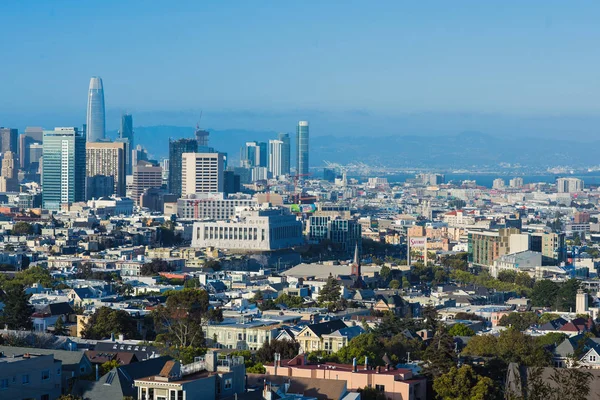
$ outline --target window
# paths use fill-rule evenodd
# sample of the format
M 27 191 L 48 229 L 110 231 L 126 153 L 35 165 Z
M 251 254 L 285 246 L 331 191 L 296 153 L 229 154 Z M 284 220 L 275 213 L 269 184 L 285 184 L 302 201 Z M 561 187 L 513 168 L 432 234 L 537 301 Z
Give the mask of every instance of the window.
M 596 362 L 596 356 L 594 355 L 590 355 L 589 357 L 589 361 L 592 362 Z
M 385 386 L 383 385 L 375 385 L 375 389 L 378 391 L 383 392 L 385 391 Z
M 49 394 L 45 394 L 41 396 L 41 400 L 50 400 L 50 398 Z
M 61 368 L 58 368 L 56 373 L 59 377 L 61 374 Z
M 41 373 L 41 377 L 42 381 L 47 380 L 50 378 L 50 371 L 48 370 L 43 370 Z
M 7 389 L 8 387 L 9 382 L 8 379 L 1 379 L 0 382 L 0 389 L 3 390 Z
M 227 390 L 232 388 L 232 379 L 228 378 L 229 379 L 225 379 L 225 382 L 224 389 Z
M 23 375 L 22 376 L 22 384 L 28 384 L 30 383 L 30 379 L 29 374 L 25 374 Z

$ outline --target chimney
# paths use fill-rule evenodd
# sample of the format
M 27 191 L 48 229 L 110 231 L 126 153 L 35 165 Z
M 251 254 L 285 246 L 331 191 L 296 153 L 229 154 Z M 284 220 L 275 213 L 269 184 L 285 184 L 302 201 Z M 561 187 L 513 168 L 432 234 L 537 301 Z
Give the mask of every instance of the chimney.
M 365 370 L 368 370 L 368 358 L 369 357 L 365 356 L 365 365 L 364 363 Z
M 355 356 L 353 359 L 353 365 L 352 372 L 357 372 L 357 360 Z
M 94 380 L 98 381 L 99 379 L 99 364 L 96 364 L 96 368 L 95 375 L 96 379 Z
M 119 334 L 119 340 L 120 342 L 124 341 L 125 338 L 123 334 Z

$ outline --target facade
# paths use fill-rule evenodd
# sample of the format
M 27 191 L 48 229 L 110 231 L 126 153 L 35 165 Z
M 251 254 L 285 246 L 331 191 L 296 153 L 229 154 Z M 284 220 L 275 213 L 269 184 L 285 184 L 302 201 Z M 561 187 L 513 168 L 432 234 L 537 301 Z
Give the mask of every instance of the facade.
M 240 157 L 241 166 L 245 168 L 262 167 L 268 167 L 269 156 L 268 147 L 267 143 L 261 142 L 252 141 L 247 143 L 242 147 Z
M 278 140 L 283 142 L 282 149 L 282 157 L 281 155 L 282 163 L 282 175 L 289 175 L 291 166 L 291 148 L 290 135 L 287 133 L 278 133 Z
M 557 265 L 566 260 L 565 233 L 532 233 L 530 236 L 530 250 L 542 253 L 542 261 L 543 265 Z
M 277 140 L 269 140 L 269 167 L 268 169 L 272 177 L 276 178 L 283 175 L 283 149 L 284 145 L 283 141 Z
M 10 151 L 17 155 L 18 149 L 18 129 L 0 127 L 0 154 L 4 154 L 5 152 Z
M 146 189 L 157 188 L 161 188 L 162 184 L 162 168 L 147 161 L 140 161 L 133 169 L 133 181 L 132 196 L 134 201 L 139 205 L 141 197 Z
M 510 271 L 521 272 L 526 270 L 535 271 L 535 267 L 539 267 L 542 266 L 542 254 L 538 252 L 528 251 L 522 251 L 516 253 L 506 254 L 495 260 L 490 268 L 490 274 L 497 279 L 499 273 L 502 271 Z
M 85 138 L 79 132 L 77 128 L 66 127 L 56 128 L 52 131 L 44 131 L 43 140 L 42 190 L 43 207 L 50 210 L 59 210 L 61 205 L 85 200 L 85 173 L 86 167 Z
M 125 196 L 126 186 L 125 176 L 126 174 L 126 143 L 120 142 L 103 142 L 90 143 L 86 143 L 86 177 L 103 176 L 111 176 L 114 180 L 112 194 L 121 197 Z
M 265 342 L 270 342 L 277 337 L 279 330 L 277 321 L 272 320 L 266 321 L 249 321 L 239 322 L 236 320 L 226 320 L 221 323 L 207 325 L 202 328 L 206 338 L 217 342 L 220 348 L 243 350 L 259 350 Z
M 297 128 L 297 133 L 296 137 L 297 141 L 297 165 L 296 172 L 298 176 L 305 175 L 309 174 L 309 126 L 308 121 L 299 121 Z
M 86 142 L 97 142 L 103 140 L 105 137 L 105 109 L 103 83 L 101 77 L 92 77 L 89 84 L 87 110 L 86 126 L 87 131 Z
M 121 127 L 119 131 L 119 141 L 125 143 L 125 156 L 126 174 L 131 176 L 133 167 L 132 160 L 132 150 L 135 146 L 134 140 L 133 123 L 132 114 L 123 114 L 121 117 Z
M 302 223 L 297 220 L 295 216 L 290 214 L 284 209 L 263 207 L 265 208 L 246 208 L 238 211 L 233 221 L 211 221 L 194 223 L 193 232 L 192 247 L 198 248 L 211 247 L 242 251 L 268 251 L 289 248 L 303 243 L 302 228 Z
M 584 181 L 581 179 L 569 177 L 570 178 L 557 178 L 557 187 L 558 193 L 575 193 L 583 191 L 584 187 Z
M 198 125 L 196 128 L 195 135 L 198 146 L 198 152 L 208 152 L 209 136 L 209 132 L 205 130 L 201 129 L 200 129 Z
M 509 180 L 509 187 L 512 188 L 520 188 L 524 186 L 523 178 L 519 177 L 515 177 L 515 178 Z
M 183 154 L 188 153 L 196 153 L 198 149 L 198 142 L 194 139 L 180 139 L 173 141 L 169 140 L 169 181 L 168 186 L 170 193 L 180 196 L 182 195 L 182 172 Z
M 519 234 L 521 230 L 514 228 L 503 228 L 496 231 L 477 232 L 473 231 L 468 233 L 468 246 L 469 260 L 473 265 L 487 267 L 491 266 L 495 260 L 504 255 L 510 253 L 509 239 L 511 234 Z
M 20 167 L 24 170 L 28 170 L 31 162 L 33 162 L 30 158 L 30 147 L 34 144 L 41 146 L 43 138 L 43 129 L 40 127 L 27 127 L 24 133 L 19 136 L 19 155 Z M 35 162 L 39 162 L 39 156 L 38 158 Z
M 362 232 L 362 227 L 357 221 L 350 219 L 345 219 L 328 216 L 310 216 L 308 227 L 308 236 L 309 240 L 319 242 L 326 239 L 334 243 L 341 244 L 343 249 L 348 255 L 352 255 L 357 243 L 360 251 L 362 248 L 362 242 L 361 238 Z
M 254 207 L 258 205 L 255 199 L 248 195 L 242 194 L 233 194 L 227 195 L 223 193 L 198 193 L 178 199 L 177 204 L 177 217 L 187 219 L 203 219 L 224 220 L 229 219 L 235 216 L 236 208 L 241 207 Z
M 1 171 L 0 176 L 0 192 L 14 192 L 19 191 L 19 185 L 17 173 L 17 167 L 16 162 L 15 155 L 12 151 L 8 151 L 3 154 Z
M 53 355 L 37 355 L 27 353 L 17 354 L 13 353 L 13 357 L 6 354 L 0 355 L 0 390 L 4 399 L 32 399 L 45 400 L 56 399 L 62 394 L 62 361 L 55 359 Z M 18 351 L 20 348 L 12 348 Z
M 505 183 L 504 179 L 500 178 L 496 178 L 498 179 L 494 179 L 493 182 L 492 188 L 495 189 L 504 189 L 505 187 Z
M 186 196 L 201 193 L 207 193 L 224 192 L 224 155 L 221 153 L 193 153 L 190 152 L 182 154 L 179 162 L 181 166 L 181 175 L 180 173 L 181 185 L 180 195 Z M 173 171 L 173 164 L 170 162 L 170 171 Z

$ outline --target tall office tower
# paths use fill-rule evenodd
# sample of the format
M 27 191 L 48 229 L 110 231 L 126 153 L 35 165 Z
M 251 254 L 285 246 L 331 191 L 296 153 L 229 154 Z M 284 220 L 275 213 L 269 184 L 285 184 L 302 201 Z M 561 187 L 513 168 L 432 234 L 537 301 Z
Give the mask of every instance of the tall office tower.
M 166 186 L 168 186 L 169 173 L 170 168 L 169 167 L 169 159 L 163 159 L 162 161 L 161 159 L 160 165 L 162 169 L 162 174 L 163 184 Z
M 59 210 L 61 205 L 85 200 L 85 180 L 86 164 L 85 137 L 79 133 L 78 129 L 74 127 L 60 127 L 50 131 L 44 131 L 43 138 L 42 194 L 43 208 L 51 210 Z
M 87 133 L 87 142 L 99 142 L 105 138 L 105 114 L 104 93 L 102 79 L 99 77 L 92 77 L 89 85 L 87 109 L 86 127 Z
M 195 132 L 195 136 L 198 144 L 198 152 L 208 152 L 209 134 L 210 133 L 206 130 L 200 129 L 198 124 L 197 124 Z
M 137 145 L 131 152 L 132 172 L 133 174 L 133 168 L 137 165 L 139 161 L 147 161 L 148 159 L 148 155 L 146 151 L 141 145 Z
M 0 127 L 0 153 L 3 154 L 8 151 L 12 152 L 16 155 L 18 151 L 18 129 Z
M 19 191 L 19 186 L 18 182 L 15 155 L 12 151 L 5 152 L 2 160 L 2 164 L 0 178 L 0 192 L 12 192 Z
M 86 143 L 86 177 L 91 178 L 98 176 L 108 176 L 113 177 L 113 188 L 106 188 L 105 194 L 111 195 L 113 194 L 119 197 L 124 197 L 126 192 L 125 167 L 125 163 L 126 143 L 120 142 L 98 142 L 94 143 Z M 94 194 L 88 192 L 88 200 Z M 92 180 L 88 179 L 88 182 Z
M 179 139 L 174 141 L 169 140 L 169 183 L 168 187 L 170 193 L 179 196 L 182 194 L 182 155 L 185 153 L 196 153 L 198 148 L 198 143 L 196 139 Z
M 296 140 L 297 144 L 297 164 L 296 173 L 298 176 L 307 175 L 309 172 L 309 126 L 308 121 L 299 121 L 297 128 Z
M 284 142 L 280 140 L 269 140 L 269 166 L 268 170 L 273 178 L 276 178 L 283 175 L 283 154 Z
M 259 152 L 257 156 L 257 162 L 258 162 L 257 166 L 268 168 L 269 158 L 268 143 L 264 142 L 259 142 L 258 145 Z
M 246 143 L 241 150 L 241 154 L 240 158 L 241 162 L 241 166 L 245 168 L 260 167 L 268 167 L 268 144 L 263 142 L 252 141 Z
M 283 141 L 282 152 L 282 175 L 289 175 L 291 166 L 291 150 L 290 137 L 288 133 L 278 133 L 278 140 Z
M 134 201 L 139 205 L 141 197 L 144 193 L 145 190 L 162 188 L 162 168 L 148 161 L 140 160 L 133 168 L 133 179 L 132 196 Z
M 130 175 L 132 172 L 132 149 L 135 147 L 134 140 L 133 124 L 132 115 L 126 113 L 121 116 L 121 127 L 119 131 L 119 141 L 126 143 L 125 156 L 126 174 Z
M 30 146 L 34 144 L 41 144 L 43 139 L 43 129 L 40 127 L 26 127 L 25 132 L 19 136 L 19 164 L 20 168 L 26 170 L 29 168 L 29 164 L 32 162 L 29 156 L 30 150 Z
M 207 193 L 224 192 L 224 155 L 221 153 L 188 153 L 182 155 L 181 171 L 182 187 L 181 196 L 199 193 Z

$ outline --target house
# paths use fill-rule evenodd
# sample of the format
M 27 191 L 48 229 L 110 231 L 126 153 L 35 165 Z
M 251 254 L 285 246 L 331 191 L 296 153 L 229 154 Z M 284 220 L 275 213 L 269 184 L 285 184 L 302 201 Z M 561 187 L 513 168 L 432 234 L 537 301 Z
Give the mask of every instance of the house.
M 119 363 L 119 365 L 127 365 L 138 361 L 134 353 L 124 352 L 104 352 L 92 350 L 86 350 L 85 353 L 87 357 L 93 365 L 101 365 L 107 362 L 111 361 L 115 361 Z
M 66 323 L 68 320 L 68 316 L 74 313 L 74 311 L 70 305 L 65 302 L 35 306 L 36 310 L 31 316 L 35 332 L 46 332 L 49 330 L 54 331 L 54 326 L 58 318 L 62 318 L 62 321 Z
M 394 368 L 388 364 L 386 367 L 372 367 L 368 365 L 359 367 L 355 365 L 331 363 L 310 364 L 305 362 L 305 355 L 301 354 L 291 360 L 283 361 L 278 360 L 274 363 L 265 365 L 267 375 L 287 377 L 291 380 L 296 378 L 319 379 L 346 382 L 347 390 L 354 391 L 367 387 L 371 387 L 384 393 L 386 399 L 397 400 L 425 400 L 427 391 L 426 384 L 426 379 L 414 375 L 410 369 Z
M 127 396 L 137 399 L 137 390 L 134 386 L 134 380 L 158 373 L 163 369 L 167 361 L 172 360 L 167 355 L 114 368 L 108 373 L 101 377 L 96 381 L 81 380 L 76 383 L 72 390 L 72 394 L 91 400 L 123 399 Z
M 329 353 L 337 352 L 339 350 L 343 347 L 347 345 L 350 340 L 366 331 L 360 326 L 354 326 L 348 327 L 337 330 L 329 334 L 322 334 L 323 344 L 323 349 Z
M 128 353 L 135 355 L 136 360 L 139 361 L 145 360 L 157 357 L 159 354 L 158 348 L 144 343 L 140 343 L 136 341 L 131 341 L 127 342 L 120 340 L 118 341 L 109 341 L 97 342 L 94 348 L 95 351 L 99 353 L 121 353 L 119 354 Z
M 296 399 L 300 397 L 321 400 L 326 400 L 330 399 L 339 400 L 348 400 L 356 398 L 356 393 L 349 393 L 347 389 L 345 381 L 324 379 L 314 379 L 297 377 L 291 378 L 280 376 L 267 376 L 260 374 L 247 374 L 247 384 L 248 392 L 255 391 L 262 392 L 262 399 L 292 398 Z
M 37 354 L 22 353 L 12 356 L 0 355 L 0 392 L 3 399 L 56 399 L 62 394 L 63 384 L 63 370 L 61 361 L 57 359 L 51 354 Z
M 191 364 L 183 365 L 178 361 L 167 361 L 159 373 L 146 377 L 135 379 L 134 384 L 137 389 L 137 398 L 157 400 L 162 399 L 194 399 L 213 400 L 241 395 L 245 390 L 245 366 L 243 357 L 220 357 L 217 352 L 209 351 L 203 359 L 198 359 Z
M 402 299 L 402 297 L 396 294 L 391 295 L 376 295 L 376 302 L 373 308 L 374 310 L 382 312 L 390 312 L 397 315 L 402 316 L 408 315 L 411 311 L 411 307 L 408 302 Z
M 300 331 L 296 337 L 296 341 L 300 344 L 301 351 L 306 352 L 310 352 L 320 350 L 325 350 L 325 343 L 323 335 L 329 335 L 348 326 L 340 319 L 335 319 L 329 321 L 320 323 L 307 325 Z M 331 342 L 327 341 L 328 345 Z M 326 349 L 329 351 L 332 349 Z
M 73 305 L 77 306 L 81 306 L 94 300 L 102 297 L 102 293 L 98 290 L 94 288 L 90 287 L 84 287 L 80 288 L 74 288 L 67 291 L 67 296 L 69 300 Z
M 240 320 L 233 318 L 226 318 L 221 323 L 205 325 L 203 328 L 204 334 L 207 339 L 212 339 L 219 347 L 223 348 L 243 350 L 257 350 L 262 346 L 264 342 L 269 342 L 276 338 L 278 334 L 278 327 L 279 321 L 275 320 L 259 319 L 254 319 L 250 320 L 244 319 Z

